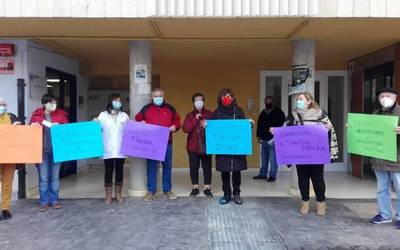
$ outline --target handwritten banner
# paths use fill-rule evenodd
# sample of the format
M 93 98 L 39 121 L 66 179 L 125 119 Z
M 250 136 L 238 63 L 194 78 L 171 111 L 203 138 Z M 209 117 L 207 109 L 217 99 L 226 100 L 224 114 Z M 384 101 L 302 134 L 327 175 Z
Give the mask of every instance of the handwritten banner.
M 35 126 L 20 126 L 4 125 L 0 125 L 0 163 L 42 163 L 42 128 Z
M 274 129 L 274 138 L 277 161 L 279 165 L 306 164 L 326 164 L 330 163 L 330 149 L 329 144 L 328 131 L 325 127 L 316 125 L 307 125 L 305 126 L 293 126 L 278 128 Z
M 226 155 L 252 155 L 252 144 L 251 125 L 250 121 L 245 119 L 239 120 L 207 120 L 206 135 L 206 150 L 207 154 Z
M 169 128 L 155 125 L 147 124 L 142 123 L 133 121 L 129 121 L 124 128 L 121 151 L 124 155 L 146 159 L 150 159 L 160 161 L 164 161 L 168 143 L 170 132 Z
M 50 130 L 53 149 L 54 162 L 60 162 L 83 159 L 98 157 L 102 156 L 104 152 L 101 128 L 99 123 L 95 122 L 82 122 L 76 123 L 52 126 Z
M 398 125 L 398 117 L 396 116 L 373 115 L 349 113 L 348 118 L 347 140 L 348 146 L 348 152 L 355 154 L 393 161 L 397 161 L 397 138 L 395 129 Z

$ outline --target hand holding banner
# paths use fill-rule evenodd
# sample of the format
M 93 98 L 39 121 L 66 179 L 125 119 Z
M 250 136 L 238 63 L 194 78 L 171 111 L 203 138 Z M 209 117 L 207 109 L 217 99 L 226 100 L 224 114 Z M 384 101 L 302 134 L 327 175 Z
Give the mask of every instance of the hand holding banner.
M 54 162 L 60 162 L 83 159 L 103 156 L 104 150 L 101 128 L 99 123 L 95 122 L 81 122 L 79 123 L 75 123 L 52 126 L 50 130 L 53 149 Z
M 398 116 L 373 115 L 350 113 L 348 115 L 348 125 L 347 134 L 348 150 L 350 153 L 372 157 L 392 161 L 397 161 L 397 138 L 395 130 L 398 123 Z
M 137 157 L 145 159 L 150 159 L 160 161 L 164 161 L 169 138 L 170 132 L 169 128 L 155 125 L 141 123 L 141 122 L 130 121 L 125 125 L 124 129 L 122 142 L 121 153 L 128 156 Z
M 330 163 L 330 149 L 329 144 L 328 131 L 325 127 L 317 125 L 306 125 L 304 126 L 293 126 L 278 128 L 274 128 L 274 137 L 277 162 L 279 165 L 306 164 L 326 164 Z
M 26 126 L 0 125 L 0 163 L 42 163 L 42 128 L 35 126 Z
M 250 120 L 244 119 L 236 120 L 207 120 L 206 135 L 206 150 L 207 154 L 226 155 L 252 155 L 252 144 L 251 125 Z

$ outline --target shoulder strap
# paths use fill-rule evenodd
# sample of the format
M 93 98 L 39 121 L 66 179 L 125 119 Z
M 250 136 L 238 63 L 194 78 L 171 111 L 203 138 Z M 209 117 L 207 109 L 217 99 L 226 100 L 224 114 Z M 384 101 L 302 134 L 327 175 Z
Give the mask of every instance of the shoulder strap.
M 304 121 L 301 115 L 297 112 L 296 112 L 299 119 L 301 125 L 304 125 Z

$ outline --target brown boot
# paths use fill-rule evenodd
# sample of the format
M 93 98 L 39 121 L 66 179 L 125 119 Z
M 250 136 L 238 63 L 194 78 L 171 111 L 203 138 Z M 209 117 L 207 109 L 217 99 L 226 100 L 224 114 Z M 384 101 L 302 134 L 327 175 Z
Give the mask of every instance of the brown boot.
M 105 197 L 106 195 L 105 201 L 104 201 L 106 205 L 110 205 L 112 202 L 112 186 L 105 186 Z
M 300 209 L 300 213 L 303 215 L 305 215 L 309 213 L 310 207 L 310 202 L 308 201 L 302 201 Z
M 326 214 L 326 203 L 324 202 L 317 202 L 317 215 L 321 216 L 325 216 Z
M 122 192 L 122 185 L 115 185 L 115 198 L 118 203 L 123 203 Z

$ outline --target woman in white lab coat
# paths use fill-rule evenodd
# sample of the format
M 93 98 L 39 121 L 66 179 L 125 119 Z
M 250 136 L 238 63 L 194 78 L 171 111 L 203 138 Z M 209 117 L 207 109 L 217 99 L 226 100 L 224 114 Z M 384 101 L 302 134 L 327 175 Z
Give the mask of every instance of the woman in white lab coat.
M 103 136 L 104 148 L 104 156 L 103 156 L 105 167 L 104 183 L 106 196 L 105 201 L 107 205 L 112 203 L 113 173 L 115 168 L 115 179 L 114 186 L 115 198 L 118 203 L 123 203 L 122 194 L 122 188 L 124 175 L 123 172 L 123 168 L 126 157 L 120 153 L 124 125 L 128 122 L 129 116 L 124 112 L 122 110 L 121 96 L 118 94 L 111 94 L 106 107 L 106 111 L 101 112 L 96 120 L 101 124 Z

